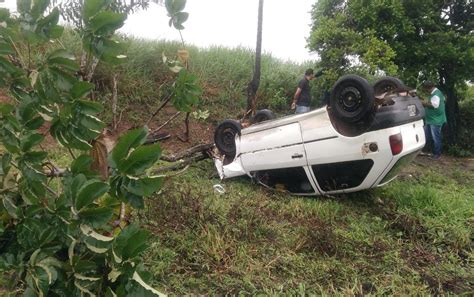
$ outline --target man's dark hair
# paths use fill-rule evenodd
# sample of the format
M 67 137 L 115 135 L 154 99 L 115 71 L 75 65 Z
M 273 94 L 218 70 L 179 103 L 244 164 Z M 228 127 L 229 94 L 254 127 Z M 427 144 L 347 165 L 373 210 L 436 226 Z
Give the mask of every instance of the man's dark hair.
M 427 80 L 422 83 L 422 87 L 425 89 L 430 89 L 436 86 L 435 85 L 431 80 Z
M 314 74 L 314 70 L 311 68 L 307 69 L 305 72 L 305 76 L 313 75 Z

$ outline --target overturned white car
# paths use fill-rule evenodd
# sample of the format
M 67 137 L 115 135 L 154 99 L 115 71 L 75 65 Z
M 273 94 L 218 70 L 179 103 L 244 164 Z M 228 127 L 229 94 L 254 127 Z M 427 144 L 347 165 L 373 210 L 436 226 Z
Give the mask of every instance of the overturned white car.
M 355 75 L 348 75 L 339 79 L 332 88 L 330 106 L 306 113 L 273 119 L 273 114 L 267 110 L 257 112 L 253 119 L 254 124 L 244 129 L 238 121 L 226 120 L 219 125 L 215 132 L 215 143 L 220 153 L 214 160 L 221 179 L 243 175 L 247 175 L 265 186 L 299 195 L 313 195 L 352 192 L 383 185 L 394 179 L 402 166 L 408 163 L 418 154 L 425 144 L 423 125 L 424 110 L 418 97 L 407 89 L 400 80 L 390 77 L 383 78 L 372 86 L 364 79 Z

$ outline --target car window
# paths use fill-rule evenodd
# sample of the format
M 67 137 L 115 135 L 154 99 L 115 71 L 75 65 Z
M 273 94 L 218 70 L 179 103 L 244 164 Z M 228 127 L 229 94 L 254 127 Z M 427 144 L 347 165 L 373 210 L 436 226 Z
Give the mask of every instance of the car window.
M 313 165 L 312 168 L 317 181 L 321 189 L 326 192 L 328 191 L 348 189 L 361 185 L 373 166 L 374 161 L 370 159 L 365 159 L 363 160 L 358 160 L 342 162 L 323 164 Z
M 284 168 L 267 170 L 257 171 L 251 173 L 255 180 L 264 185 L 277 190 L 283 191 L 287 191 L 292 193 L 305 194 L 311 194 L 316 193 L 312 186 L 303 167 L 295 167 L 293 168 Z

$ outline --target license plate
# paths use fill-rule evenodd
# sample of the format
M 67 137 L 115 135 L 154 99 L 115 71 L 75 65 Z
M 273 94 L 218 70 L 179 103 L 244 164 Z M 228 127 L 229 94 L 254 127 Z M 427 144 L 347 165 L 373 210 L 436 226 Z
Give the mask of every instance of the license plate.
M 409 105 L 407 106 L 408 112 L 410 117 L 412 117 L 416 115 L 416 106 L 414 105 Z

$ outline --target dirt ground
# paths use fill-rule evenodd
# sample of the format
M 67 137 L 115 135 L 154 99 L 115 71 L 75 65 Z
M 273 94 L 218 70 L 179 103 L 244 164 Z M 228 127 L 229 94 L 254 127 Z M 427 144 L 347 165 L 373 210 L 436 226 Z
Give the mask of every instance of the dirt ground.
M 434 160 L 427 156 L 423 156 L 419 155 L 414 162 L 422 166 L 433 166 L 440 169 L 440 171 L 446 172 L 449 170 L 457 169 L 464 170 L 474 171 L 474 158 L 458 158 L 450 156 L 444 155 L 443 154 L 439 160 Z
M 186 142 L 184 138 L 185 128 L 185 113 L 182 113 L 158 132 L 160 133 L 169 134 L 169 138 L 159 141 L 162 149 L 167 153 L 173 154 L 187 149 L 200 144 L 213 143 L 214 131 L 215 127 L 211 124 L 204 121 L 196 120 L 191 114 L 189 117 L 189 136 Z M 168 106 L 161 111 L 149 124 L 149 131 L 154 131 L 172 117 L 177 112 L 175 108 L 171 106 Z M 110 137 L 114 140 L 118 139 L 123 134 L 128 130 L 143 123 L 135 125 L 128 121 L 121 121 L 115 131 L 111 131 Z M 146 122 L 145 118 L 142 122 Z

